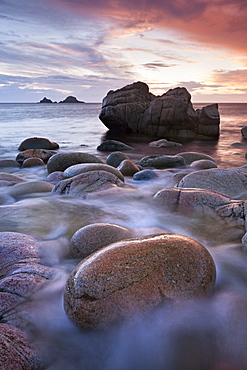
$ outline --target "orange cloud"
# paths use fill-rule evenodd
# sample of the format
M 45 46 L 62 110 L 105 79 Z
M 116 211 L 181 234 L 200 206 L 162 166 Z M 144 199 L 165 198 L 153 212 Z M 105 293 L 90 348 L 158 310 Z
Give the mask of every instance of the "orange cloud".
M 107 19 L 107 22 L 111 22 L 114 29 L 118 28 L 118 32 L 125 32 L 140 31 L 159 26 L 184 32 L 193 40 L 246 53 L 247 49 L 247 41 L 246 37 L 247 23 L 247 4 L 245 0 L 192 0 L 188 2 L 187 0 L 153 0 L 148 2 L 145 0 L 92 0 L 89 2 L 85 0 L 56 0 L 53 2 L 65 7 L 72 12 L 81 13 L 82 15 L 89 14 L 94 17 L 101 17 Z

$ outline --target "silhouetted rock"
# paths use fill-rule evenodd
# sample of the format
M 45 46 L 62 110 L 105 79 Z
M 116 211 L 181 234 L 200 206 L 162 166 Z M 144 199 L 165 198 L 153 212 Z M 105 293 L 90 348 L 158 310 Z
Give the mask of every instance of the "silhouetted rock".
M 53 103 L 52 100 L 48 99 L 45 97 L 41 100 L 40 99 L 40 103 Z
M 146 134 L 153 137 L 179 140 L 216 140 L 219 136 L 219 130 L 220 118 L 217 104 L 209 105 L 201 109 L 195 110 L 191 102 L 191 96 L 184 86 L 169 90 L 161 96 L 156 96 L 150 93 L 147 85 L 142 82 L 137 82 L 115 91 L 109 91 L 106 97 L 103 99 L 101 112 L 99 117 L 104 124 L 108 129 L 113 130 Z
M 67 98 L 62 101 L 58 102 L 61 103 L 85 103 L 85 102 L 77 100 L 77 98 L 73 96 L 68 96 Z

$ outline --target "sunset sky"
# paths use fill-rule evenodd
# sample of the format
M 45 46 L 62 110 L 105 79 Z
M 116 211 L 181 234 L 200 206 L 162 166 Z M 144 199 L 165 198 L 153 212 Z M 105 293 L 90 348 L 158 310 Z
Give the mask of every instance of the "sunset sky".
M 147 82 L 152 93 L 159 95 L 176 86 L 185 86 L 191 94 L 193 102 L 247 102 L 247 0 L 103 0 L 0 0 L 0 102 L 37 102 L 45 96 L 55 101 L 63 100 L 67 95 L 73 95 L 86 102 L 100 102 L 109 90 L 114 90 L 136 81 Z

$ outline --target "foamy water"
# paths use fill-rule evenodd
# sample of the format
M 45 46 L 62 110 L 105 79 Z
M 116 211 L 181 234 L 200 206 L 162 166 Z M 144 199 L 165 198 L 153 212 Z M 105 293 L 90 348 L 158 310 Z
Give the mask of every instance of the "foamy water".
M 33 342 L 45 364 L 45 368 L 49 370 L 67 369 L 124 370 L 237 370 L 247 369 L 247 254 L 242 250 L 240 240 L 227 240 L 228 228 L 214 223 L 204 224 L 186 217 L 179 216 L 157 208 L 152 199 L 153 194 L 164 187 L 174 186 L 174 182 L 170 171 L 164 171 L 158 180 L 142 183 L 133 182 L 130 178 L 125 181 L 136 189 L 102 197 L 92 197 L 86 200 L 54 195 L 44 197 L 37 195 L 22 198 L 13 203 L 19 227 L 18 231 L 30 234 L 40 240 L 40 252 L 46 265 L 58 268 L 58 277 L 38 293 L 34 302 L 33 314 L 30 318 L 32 325 L 31 333 Z M 217 280 L 215 290 L 211 297 L 194 301 L 190 301 L 178 307 L 168 306 L 162 307 L 146 317 L 137 317 L 130 321 L 105 331 L 88 332 L 77 328 L 68 319 L 63 309 L 63 290 L 68 276 L 79 261 L 69 258 L 68 249 L 70 238 L 82 222 L 110 222 L 135 230 L 137 235 L 166 231 L 190 236 L 203 243 L 213 256 L 217 270 Z M 81 151 L 106 157 L 105 153 L 98 153 L 96 148 L 100 143 L 107 130 L 98 119 L 100 104 L 65 105 L 13 104 L 0 104 L 1 139 L 0 150 L 0 158 L 14 159 L 18 152 L 17 148 L 25 138 L 35 136 L 46 137 L 60 144 L 60 152 Z M 244 126 L 247 115 L 247 104 L 220 104 L 221 124 L 221 135 L 218 142 L 196 142 L 185 144 L 182 148 L 170 149 L 158 149 L 149 147 L 147 142 L 134 141 L 135 137 L 123 138 L 125 142 L 133 146 L 133 150 L 127 153 L 135 160 L 143 155 L 156 153 L 175 154 L 182 151 L 198 151 L 214 156 L 219 167 L 236 167 L 246 164 L 245 154 L 247 151 L 246 142 L 242 139 L 240 129 Z M 47 173 L 44 168 L 9 169 L 8 171 L 28 179 L 46 179 Z M 0 222 L 0 231 L 17 231 L 14 223 L 9 223 L 7 214 Z M 26 219 L 22 217 L 22 206 L 28 209 L 30 217 Z M 242 143 L 242 146 L 231 146 L 235 142 Z

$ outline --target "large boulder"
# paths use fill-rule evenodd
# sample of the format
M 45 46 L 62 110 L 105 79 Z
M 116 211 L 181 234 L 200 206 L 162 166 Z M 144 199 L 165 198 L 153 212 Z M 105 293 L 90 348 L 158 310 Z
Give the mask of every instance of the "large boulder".
M 63 194 L 75 196 L 80 196 L 85 197 L 89 193 L 105 190 L 114 187 L 124 187 L 125 185 L 123 181 L 119 179 L 119 177 L 108 171 L 100 170 L 93 171 L 89 171 L 67 179 L 65 179 L 57 183 L 52 191 L 58 194 Z
M 170 213 L 170 219 L 171 223 L 176 225 L 176 228 L 182 227 L 183 233 L 188 231 L 194 235 L 199 236 L 211 244 L 215 244 L 215 242 L 223 242 L 233 240 L 239 240 L 244 234 L 246 230 L 246 202 L 242 200 L 235 200 L 221 193 L 212 190 L 195 188 L 167 188 L 159 191 L 153 196 L 158 208 Z M 176 213 L 183 217 L 176 217 Z
M 170 302 L 181 302 L 185 300 L 207 296 L 211 294 L 215 284 L 216 272 L 214 262 L 209 252 L 204 246 L 192 239 L 184 236 L 173 234 L 158 234 L 136 239 L 125 240 L 111 244 L 94 253 L 78 264 L 67 281 L 64 297 L 65 310 L 69 318 L 77 325 L 83 328 L 105 328 L 117 321 L 148 313 L 154 309 Z
M 216 191 L 224 194 L 230 197 L 234 198 L 241 197 L 242 195 L 246 196 L 247 190 L 247 178 L 246 174 L 240 171 L 234 169 L 216 168 L 209 168 L 211 169 L 199 170 L 189 174 L 182 178 L 182 180 L 178 182 L 177 186 L 180 188 L 201 188 Z
M 103 100 L 102 105 L 102 109 L 99 117 L 108 129 L 113 130 L 120 130 L 138 132 L 137 128 L 139 125 L 140 118 L 141 116 L 149 106 L 150 102 L 156 97 L 149 92 L 148 86 L 144 83 L 140 82 L 137 82 L 132 84 L 115 91 L 111 90 Z
M 142 82 L 137 82 L 115 91 L 110 91 L 103 100 L 102 107 L 99 118 L 110 130 L 117 130 L 121 129 L 127 132 L 142 133 L 153 137 L 170 139 L 191 140 L 195 139 L 204 140 L 214 140 L 219 138 L 219 130 L 220 118 L 217 103 L 204 107 L 200 110 L 195 110 L 191 102 L 191 96 L 184 86 L 169 90 L 161 96 L 156 96 L 150 93 L 147 85 Z

